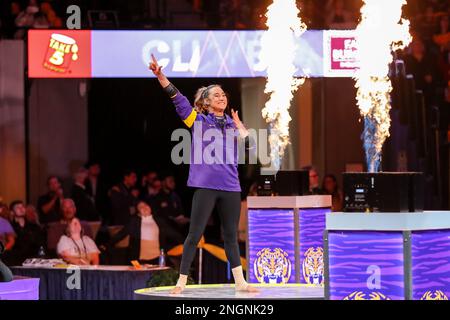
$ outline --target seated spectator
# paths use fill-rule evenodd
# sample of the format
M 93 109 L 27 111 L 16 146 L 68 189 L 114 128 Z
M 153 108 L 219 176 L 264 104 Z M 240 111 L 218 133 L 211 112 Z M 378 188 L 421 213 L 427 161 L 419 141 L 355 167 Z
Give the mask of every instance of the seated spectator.
M 436 59 L 430 54 L 426 50 L 424 43 L 420 38 L 416 37 L 412 42 L 410 46 L 411 48 L 411 53 L 405 56 L 405 62 L 406 72 L 413 75 L 417 89 L 424 92 L 425 99 L 427 104 L 435 100 L 435 89 L 441 82 L 441 75 L 439 71 Z
M 64 235 L 60 239 L 57 245 L 57 254 L 68 263 L 76 265 L 99 265 L 99 254 L 100 252 L 95 243 L 91 238 L 85 235 L 81 226 L 79 219 L 73 218 L 67 225 Z
M 5 204 L 0 202 L 0 218 L 1 218 L 5 219 L 9 221 L 11 218 L 8 206 Z
M 151 187 L 153 183 L 157 178 L 158 180 L 158 175 L 155 171 L 151 170 L 150 170 L 142 176 L 141 184 L 142 192 L 143 195 L 146 195 Z
M 352 29 L 356 27 L 356 24 L 353 18 L 352 13 L 345 8 L 345 4 L 343 0 L 328 0 L 326 7 L 326 11 L 327 13 L 325 19 L 325 24 L 327 28 L 332 29 Z
M 130 192 L 131 192 L 131 194 L 135 199 L 137 202 L 140 198 L 141 192 L 139 188 L 137 187 L 133 187 Z
M 55 253 L 56 245 L 60 238 L 64 233 L 66 229 L 68 224 L 76 217 L 77 211 L 76 205 L 72 199 L 67 198 L 62 201 L 61 208 L 61 217 L 62 217 L 59 221 L 47 224 L 47 247 L 50 255 Z M 81 221 L 81 224 L 86 235 L 90 237 L 93 237 L 91 228 L 88 222 L 84 221 Z
M 435 12 L 443 12 L 447 11 L 448 8 L 449 10 L 449 4 L 448 0 L 420 0 L 420 3 L 423 5 L 420 7 L 425 8 L 429 6 L 432 6 Z
M 99 221 L 99 216 L 97 211 L 95 207 L 94 200 L 88 193 L 84 184 L 88 176 L 88 170 L 82 167 L 74 174 L 74 184 L 72 188 L 71 197 L 73 200 L 77 209 L 77 216 L 80 220 L 89 221 Z
M 35 14 L 39 12 L 39 8 L 36 0 L 30 0 L 27 7 L 25 9 L 19 13 L 15 21 L 17 27 L 32 27 L 34 22 L 34 18 Z
M 322 187 L 323 193 L 326 195 L 331 195 L 332 197 L 332 211 L 335 212 L 341 212 L 343 209 L 343 194 L 341 190 L 340 190 L 338 186 L 336 177 L 333 175 L 329 174 L 324 177 Z
M 16 29 L 15 20 L 22 10 L 21 11 L 20 3 L 17 1 L 13 1 L 10 3 L 9 14 L 5 16 L 2 20 L 2 24 L 3 23 L 1 27 L 6 38 L 12 39 L 13 38 L 16 31 Z
M 37 257 L 40 247 L 44 245 L 44 236 L 40 227 L 36 224 L 27 220 L 26 213 L 26 207 L 22 201 L 13 201 L 10 206 L 10 210 L 13 216 L 12 226 L 16 235 L 15 244 L 5 260 L 10 265 L 21 265 L 27 259 Z
M 160 230 L 153 217 L 151 207 L 142 201 L 137 204 L 137 215 L 132 216 L 128 224 L 120 231 L 112 237 L 110 245 L 116 244 L 127 236 L 129 237 L 128 257 L 130 261 L 134 260 L 138 260 L 142 263 L 156 264 L 160 253 Z
M 34 18 L 34 22 L 32 27 L 35 29 L 47 29 L 51 26 L 50 25 L 46 17 L 42 12 L 39 12 L 35 14 Z
M 202 10 L 205 16 L 205 20 L 207 25 L 209 29 L 215 29 L 220 28 L 221 21 L 220 10 L 220 1 L 210 0 L 203 0 L 202 3 Z
M 445 14 L 440 17 L 438 30 L 434 33 L 433 38 L 433 40 L 438 47 L 439 45 L 440 51 L 441 52 L 446 52 L 448 53 L 450 42 L 449 15 Z
M 52 11 L 49 11 L 47 15 L 47 19 L 49 23 L 51 28 L 56 28 L 58 29 L 63 28 L 63 20 L 59 17 L 57 15 L 55 11 L 51 10 Z
M 76 216 L 77 212 L 76 203 L 72 200 L 74 199 L 67 198 L 62 201 L 61 210 L 61 218 L 59 222 L 64 225 L 66 225 Z
M 62 26 L 62 22 L 61 18 L 59 18 L 49 2 L 42 2 L 40 6 L 40 11 L 44 16 L 47 22 L 49 27 L 54 28 L 61 28 Z
M 160 191 L 155 192 L 152 187 L 155 180 L 158 180 L 158 174 L 154 171 L 149 171 L 144 175 L 143 175 L 141 183 L 142 193 L 141 193 L 143 198 L 145 198 L 149 195 L 155 195 Z
M 137 180 L 137 176 L 135 172 L 131 170 L 124 171 L 122 182 L 118 185 L 113 187 L 110 192 L 111 207 L 112 225 L 126 225 L 129 221 L 130 217 L 135 214 L 136 200 L 131 193 L 131 189 L 136 185 Z
M 441 74 L 443 81 L 443 87 L 447 87 L 450 80 L 450 53 L 449 55 L 450 47 L 450 39 L 449 20 L 449 16 L 446 14 L 441 16 L 438 30 L 433 37 L 434 42 L 438 47 L 438 64 Z
M 175 227 L 181 232 L 184 226 L 189 222 L 188 218 L 184 216 L 184 212 L 181 200 L 177 193 L 175 191 L 176 186 L 174 177 L 171 175 L 167 175 L 162 181 L 162 189 L 155 198 L 153 202 L 155 207 L 155 216 L 162 220 L 165 220 L 166 223 Z
M 26 206 L 26 217 L 27 221 L 28 221 L 35 224 L 39 226 L 41 226 L 36 208 L 32 205 L 30 205 L 30 204 Z
M 416 26 L 417 31 L 421 36 L 422 40 L 426 47 L 430 47 L 433 43 L 432 42 L 432 38 L 437 26 L 436 15 L 434 7 L 431 5 L 427 5 L 422 16 Z
M 46 224 L 51 222 L 55 222 L 60 220 L 60 213 L 61 203 L 64 198 L 64 194 L 59 179 L 55 176 L 50 176 L 47 180 L 48 192 L 38 198 L 38 205 L 39 219 L 42 224 Z
M 10 251 L 13 247 L 15 243 L 15 239 L 16 235 L 13 228 L 8 220 L 5 219 L 0 217 L 0 241 L 3 245 L 4 246 L 4 250 L 6 253 Z
M 251 15 L 249 5 L 248 7 L 247 1 L 241 0 L 227 0 L 225 1 L 220 1 L 220 11 L 221 15 L 220 17 L 221 23 L 221 27 L 225 29 L 243 29 L 247 27 L 247 22 L 250 22 Z
M 319 195 L 323 194 L 323 191 L 320 189 L 319 184 L 319 176 L 317 170 L 312 166 L 306 166 L 308 167 L 303 167 L 302 170 L 306 170 L 309 171 L 309 193 L 312 195 Z
M 162 188 L 162 183 L 160 179 L 156 178 L 148 188 L 148 193 L 144 196 L 142 197 L 151 205 L 153 205 L 155 200 L 157 196 L 160 192 Z
M 30 0 L 28 5 L 25 10 L 19 13 L 15 20 L 15 24 L 19 29 L 15 34 L 15 39 L 23 39 L 26 33 L 26 29 L 33 28 L 36 21 L 35 17 L 38 12 L 39 12 L 39 8 L 37 4 L 37 0 Z

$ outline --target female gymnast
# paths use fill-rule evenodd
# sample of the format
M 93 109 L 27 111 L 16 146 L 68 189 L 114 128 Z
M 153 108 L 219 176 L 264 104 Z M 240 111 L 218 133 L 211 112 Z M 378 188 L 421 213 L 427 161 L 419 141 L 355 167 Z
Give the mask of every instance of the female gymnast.
M 240 120 L 237 112 L 231 111 L 232 118 L 225 113 L 228 105 L 227 96 L 220 86 L 216 84 L 200 88 L 197 92 L 193 108 L 186 97 L 182 95 L 163 73 L 155 57 L 153 55 L 149 68 L 157 78 L 163 89 L 173 101 L 177 113 L 188 127 L 192 129 L 192 135 L 191 162 L 189 171 L 188 186 L 196 188 L 193 198 L 189 232 L 184 245 L 179 278 L 175 287 L 171 292 L 175 294 L 181 293 L 185 288 L 190 267 L 195 256 L 197 245 L 200 240 L 212 211 L 216 207 L 220 217 L 223 232 L 225 252 L 232 269 L 236 291 L 255 292 L 260 291 L 247 283 L 243 275 L 238 244 L 238 226 L 241 202 L 241 190 L 238 176 L 237 163 L 237 139 L 244 139 L 247 147 L 249 143 L 248 132 Z M 211 143 L 218 143 L 225 154 L 226 161 L 209 161 L 205 159 L 192 161 L 195 149 L 201 147 L 202 155 L 204 149 Z M 200 130 L 204 133 L 207 129 L 219 130 L 222 134 L 224 140 L 215 142 L 203 141 L 202 135 L 194 132 Z M 231 146 L 229 137 L 232 133 Z

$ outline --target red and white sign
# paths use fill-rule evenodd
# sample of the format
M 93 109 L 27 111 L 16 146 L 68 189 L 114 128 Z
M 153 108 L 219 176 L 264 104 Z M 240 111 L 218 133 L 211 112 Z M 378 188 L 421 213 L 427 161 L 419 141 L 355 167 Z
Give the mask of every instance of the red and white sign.
M 30 30 L 28 34 L 29 41 L 28 44 L 28 55 L 29 77 L 38 78 L 89 78 L 92 76 L 91 67 L 91 31 L 51 30 Z
M 355 35 L 355 30 L 331 30 L 327 31 L 324 31 L 324 54 L 323 52 L 324 60 L 324 77 L 352 77 L 355 71 L 358 67 L 358 62 L 356 57 L 357 49 Z

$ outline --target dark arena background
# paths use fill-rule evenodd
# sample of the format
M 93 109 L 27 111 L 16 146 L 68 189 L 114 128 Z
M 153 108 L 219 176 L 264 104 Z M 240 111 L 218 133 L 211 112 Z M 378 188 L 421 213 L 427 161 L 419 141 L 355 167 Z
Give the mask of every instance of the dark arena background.
M 1 0 L 0 13 L 0 300 L 152 300 L 157 299 L 202 301 L 206 299 L 256 300 L 447 300 L 450 295 L 450 184 L 449 2 L 444 0 L 272 0 L 140 0 L 136 1 L 66 0 Z M 257 163 L 200 165 L 176 162 L 173 151 L 180 145 L 176 132 L 194 132 L 193 122 L 218 128 L 223 118 L 249 145 L 259 152 Z M 241 188 L 239 222 L 231 236 L 224 222 L 233 215 L 223 199 L 208 205 L 212 195 L 198 203 L 198 189 L 228 194 L 238 192 L 227 185 L 233 180 Z M 204 208 L 210 211 L 186 281 L 179 277 L 181 261 L 194 228 L 190 224 Z M 200 96 L 204 114 L 178 102 L 181 92 L 192 105 L 198 88 L 208 87 Z M 225 91 L 227 109 L 217 111 L 211 89 Z M 230 246 L 237 237 L 243 274 L 230 257 Z M 164 74 L 178 91 L 178 96 L 169 96 Z M 243 129 L 263 136 L 242 135 Z M 198 176 L 206 177 L 202 185 L 195 182 Z

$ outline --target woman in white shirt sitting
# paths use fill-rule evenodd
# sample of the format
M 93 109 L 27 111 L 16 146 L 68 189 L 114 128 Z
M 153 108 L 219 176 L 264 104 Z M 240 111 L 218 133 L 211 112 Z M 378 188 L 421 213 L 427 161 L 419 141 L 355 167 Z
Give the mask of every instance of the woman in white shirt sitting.
M 99 265 L 99 254 L 100 252 L 93 240 L 87 236 L 83 235 L 83 231 L 79 219 L 73 218 L 67 226 L 65 234 L 60 239 L 57 245 L 57 254 L 68 263 L 78 265 Z

